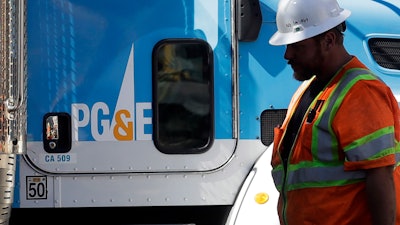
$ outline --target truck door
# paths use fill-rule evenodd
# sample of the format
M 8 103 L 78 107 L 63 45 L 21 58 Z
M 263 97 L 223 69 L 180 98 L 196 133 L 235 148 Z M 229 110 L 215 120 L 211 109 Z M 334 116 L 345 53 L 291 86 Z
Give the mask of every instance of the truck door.
M 232 130 L 233 125 L 231 44 L 230 3 L 224 0 L 190 1 L 110 1 L 68 0 L 56 1 L 39 0 L 27 2 L 28 77 L 28 151 L 26 159 L 39 170 L 49 173 L 115 173 L 138 172 L 193 171 L 212 171 L 226 164 L 234 153 L 236 140 Z

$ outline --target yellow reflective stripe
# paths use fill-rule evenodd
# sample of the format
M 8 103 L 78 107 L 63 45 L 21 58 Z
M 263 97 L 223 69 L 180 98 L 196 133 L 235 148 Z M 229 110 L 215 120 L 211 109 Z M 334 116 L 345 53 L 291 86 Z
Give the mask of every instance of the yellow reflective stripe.
M 364 171 L 356 170 L 358 171 L 344 171 L 344 165 L 336 165 L 338 166 L 326 167 L 315 167 L 299 168 L 295 170 L 291 171 L 287 174 L 286 186 L 288 191 L 297 189 L 313 187 L 322 187 L 339 186 L 354 183 L 364 179 L 366 175 Z
M 352 143 L 344 148 L 348 161 L 359 161 L 371 159 L 375 159 L 396 153 L 395 152 L 396 143 L 393 142 L 394 138 L 394 127 L 390 126 L 379 130 L 371 134 L 357 140 Z
M 298 167 L 295 169 L 291 168 L 290 167 L 286 177 L 285 188 L 286 191 L 294 190 L 303 188 L 318 187 L 323 187 L 338 186 L 355 183 L 365 179 L 366 175 L 365 171 L 360 170 L 354 171 L 344 171 L 344 165 L 336 165 L 338 166 L 333 166 L 325 167 L 327 166 L 315 167 Z M 272 174 L 274 179 L 275 184 L 279 191 L 281 190 L 283 183 L 283 170 L 273 170 Z
M 338 84 L 326 101 L 321 110 L 320 115 L 317 119 L 313 126 L 312 146 L 311 147 L 314 156 L 317 156 L 317 160 L 328 161 L 333 161 L 338 160 L 337 150 L 338 146 L 338 142 L 334 133 L 331 126 L 334 117 L 336 113 L 348 91 L 356 82 L 362 79 L 367 80 L 378 79 L 367 70 L 357 68 L 355 69 L 349 70 Z M 321 151 L 321 149 L 326 149 L 330 151 Z

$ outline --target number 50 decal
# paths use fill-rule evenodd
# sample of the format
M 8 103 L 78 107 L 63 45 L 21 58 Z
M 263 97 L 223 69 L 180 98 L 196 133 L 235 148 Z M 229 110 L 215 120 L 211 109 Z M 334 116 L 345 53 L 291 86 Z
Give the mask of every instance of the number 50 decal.
M 34 199 L 47 199 L 47 177 L 43 176 L 27 176 L 26 179 L 26 192 L 27 196 L 25 197 L 29 200 Z

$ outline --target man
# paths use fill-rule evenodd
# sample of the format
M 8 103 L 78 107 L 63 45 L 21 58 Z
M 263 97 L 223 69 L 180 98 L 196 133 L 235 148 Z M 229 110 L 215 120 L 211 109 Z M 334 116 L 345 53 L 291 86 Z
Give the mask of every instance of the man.
M 287 115 L 282 125 L 275 128 L 274 147 L 272 158 L 273 176 L 275 184 L 280 193 L 278 204 L 278 212 L 281 224 L 290 225 L 310 224 L 321 225 L 387 225 L 400 224 L 400 172 L 396 164 L 396 156 L 399 152 L 400 128 L 400 114 L 398 104 L 391 91 L 381 80 L 370 72 L 356 57 L 349 54 L 343 45 L 343 33 L 347 27 L 345 21 L 350 15 L 350 11 L 341 8 L 335 0 L 280 0 L 276 17 L 278 30 L 270 39 L 270 45 L 286 45 L 285 58 L 294 70 L 294 78 L 303 82 L 292 98 Z

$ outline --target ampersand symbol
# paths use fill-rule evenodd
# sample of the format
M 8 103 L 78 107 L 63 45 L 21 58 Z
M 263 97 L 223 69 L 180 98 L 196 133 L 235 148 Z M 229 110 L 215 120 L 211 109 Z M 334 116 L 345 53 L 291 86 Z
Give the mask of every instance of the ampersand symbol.
M 121 110 L 116 113 L 116 124 L 113 130 L 114 132 L 114 136 L 115 136 L 117 140 L 124 141 L 125 141 L 133 140 L 133 122 L 127 122 L 127 124 L 126 125 L 122 119 L 122 116 L 125 116 L 125 118 L 130 118 L 131 116 L 129 111 L 127 110 Z M 122 133 L 122 135 L 120 131 L 124 131 Z

